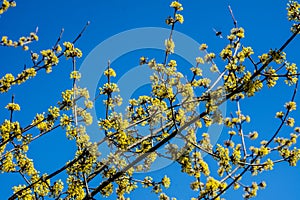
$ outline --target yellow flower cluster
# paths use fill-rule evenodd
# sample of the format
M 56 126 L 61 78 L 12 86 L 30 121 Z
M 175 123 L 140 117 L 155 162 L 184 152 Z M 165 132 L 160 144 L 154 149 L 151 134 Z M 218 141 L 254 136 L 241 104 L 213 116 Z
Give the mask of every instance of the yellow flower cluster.
M 176 13 L 183 10 L 182 4 L 177 1 L 173 1 L 170 5 L 170 7 L 174 8 L 175 12 L 174 14 L 174 18 L 169 16 L 166 20 L 166 24 L 170 25 L 174 25 L 177 21 L 178 22 L 182 24 L 184 20 L 183 15 Z
M 231 30 L 231 35 L 227 37 L 231 38 L 229 39 L 232 40 L 233 40 L 232 37 L 236 38 L 235 37 L 235 36 L 239 38 L 244 38 L 245 36 L 245 34 L 244 36 L 245 32 L 243 28 L 234 28 L 232 29 Z
M 1 7 L 0 8 L 0 15 L 7 11 L 10 7 L 15 7 L 16 6 L 16 2 L 15 1 L 11 1 L 3 0 L 2 3 Z
M 202 173 L 206 176 L 209 176 L 210 174 L 210 172 L 208 164 L 202 159 L 201 154 L 201 153 L 197 151 L 192 154 L 193 158 L 193 162 L 194 164 L 193 168 L 194 174 L 193 174 L 195 178 L 200 178 L 200 173 Z
M 79 80 L 81 77 L 81 75 L 79 71 L 72 71 L 70 74 L 70 79 L 74 79 Z
M 78 135 L 78 130 L 75 126 L 71 125 L 67 125 L 65 129 L 66 129 L 66 137 L 71 140 L 76 139 Z
M 199 68 L 193 67 L 189 69 L 193 72 L 194 75 L 198 76 L 202 76 L 202 70 Z
M 169 178 L 166 176 L 164 176 L 161 182 L 162 184 L 165 188 L 169 188 L 171 181 L 170 183 L 170 178 Z
M 53 197 L 58 197 L 61 193 L 63 191 L 64 185 L 62 181 L 60 180 L 59 180 L 55 182 L 54 183 L 52 187 L 51 193 Z
M 68 194 L 70 198 L 83 199 L 85 197 L 85 193 L 83 188 L 83 184 L 82 181 L 74 176 L 73 177 L 72 175 L 67 178 L 68 189 L 67 187 L 67 194 Z
M 108 69 L 104 71 L 104 75 L 108 77 L 116 77 L 116 72 L 111 68 Z
M 93 120 L 92 115 L 86 110 L 82 108 L 78 108 L 77 111 L 78 116 L 81 116 L 82 118 L 82 119 L 86 125 L 91 125 Z
M 20 107 L 19 104 L 13 103 L 9 103 L 5 108 L 11 111 L 20 111 Z
M 175 23 L 177 21 L 181 23 L 181 25 L 184 21 L 183 15 L 179 14 L 175 14 Z
M 211 82 L 212 81 L 208 78 L 200 78 L 202 79 L 194 80 L 193 79 L 192 86 L 197 87 L 201 87 L 208 88 Z
M 288 85 L 292 85 L 297 83 L 298 79 L 298 75 L 297 77 L 298 72 L 297 69 L 297 65 L 294 63 L 290 64 L 292 63 L 286 63 L 286 69 L 287 71 L 285 83 Z
M 238 53 L 236 57 L 237 57 L 238 61 L 242 63 L 243 61 L 244 63 L 245 59 L 249 57 L 253 54 L 254 54 L 254 52 L 252 48 L 250 47 L 243 47 L 241 51 L 239 52 Z
M 300 159 L 300 149 L 294 148 L 294 149 L 290 151 L 290 154 L 288 158 L 288 163 L 289 161 L 290 166 L 296 166 L 296 165 Z
M 178 161 L 181 166 L 181 171 L 190 175 L 193 175 L 192 164 L 191 160 L 193 160 L 188 156 L 190 155 L 182 155 L 178 160 Z
M 166 52 L 170 54 L 173 53 L 174 53 L 175 44 L 173 40 L 172 39 L 169 39 L 165 40 L 165 42 Z
M 35 196 L 29 188 L 25 190 L 24 190 L 20 193 L 17 195 L 18 199 L 23 200 L 34 200 L 35 198 Z M 25 185 L 17 185 L 19 186 L 14 186 L 13 189 L 14 193 L 16 193 L 26 187 Z
M 110 183 L 108 185 L 103 188 L 100 192 L 104 197 L 109 197 L 113 192 L 113 185 L 114 184 Z
M 289 111 L 297 110 L 296 109 L 296 102 L 292 101 L 289 101 L 291 102 L 287 102 L 285 105 L 285 108 Z
M 52 71 L 52 66 L 54 66 L 58 64 L 59 60 L 55 53 L 52 49 L 48 49 L 46 50 L 42 50 L 41 53 L 42 57 L 43 55 L 44 66 L 45 68 L 47 73 L 53 72 Z
M 271 57 L 275 63 L 280 64 L 282 64 L 286 59 L 286 53 L 281 51 L 273 50 L 271 49 L 268 54 L 269 56 L 267 57 Z
M 174 68 L 177 66 L 176 60 L 170 60 L 168 64 L 169 67 Z
M 224 172 L 229 172 L 231 169 L 230 161 L 231 161 L 229 154 L 229 150 L 228 148 L 224 148 L 224 147 L 218 144 L 217 146 L 216 153 L 217 157 L 219 161 L 219 165 L 218 174 L 222 177 Z
M 160 99 L 166 98 L 173 99 L 174 95 L 173 90 L 171 87 L 167 87 L 164 85 L 155 85 L 152 90 L 154 95 L 156 95 L 154 96 Z
M 85 103 L 86 108 L 91 109 L 93 108 L 94 104 L 91 100 L 85 100 L 84 105 Z
M 287 5 L 287 10 L 288 20 L 291 21 L 299 22 L 300 10 L 300 4 L 296 1 L 290 1 Z
M 88 92 L 87 88 L 79 88 L 77 87 L 75 91 L 77 93 L 75 94 L 81 97 L 85 97 L 83 98 L 88 99 L 90 98 L 89 91 Z
M 271 67 L 269 67 L 269 68 L 265 70 L 265 75 L 267 79 L 266 78 L 267 84 L 267 86 L 270 88 L 275 86 L 277 82 L 277 81 L 279 78 L 277 75 L 276 70 Z
M 61 107 L 62 105 L 62 109 L 65 110 L 69 110 L 73 107 L 73 103 L 74 103 L 72 98 L 74 93 L 74 91 L 72 90 L 65 90 L 61 95 L 63 100 L 61 100 L 63 101 L 58 103 Z
M 293 127 L 295 123 L 295 122 L 294 118 L 289 117 L 286 121 L 286 124 L 291 127 Z
M 213 61 L 214 57 L 215 59 L 216 57 L 215 53 L 209 53 L 204 56 L 204 61 L 208 63 Z
M 239 164 L 239 163 L 241 159 L 241 145 L 239 144 L 237 145 L 235 146 L 237 147 L 235 147 L 231 156 L 231 159 L 232 163 L 236 165 Z
M 79 48 L 75 48 L 74 46 L 75 45 L 70 42 L 64 42 L 63 44 L 65 48 L 64 54 L 67 59 L 71 57 L 78 57 L 78 58 L 82 57 L 82 53 L 80 49 Z
M 116 189 L 116 192 L 119 198 L 117 199 L 120 200 L 118 199 L 122 200 L 120 199 L 126 200 L 128 199 L 129 200 L 129 198 L 125 199 L 123 195 L 126 193 L 128 193 L 128 194 L 132 191 L 138 187 L 134 181 L 133 183 L 130 179 L 130 176 L 126 176 L 124 175 L 119 179 L 121 180 L 116 181 L 116 182 L 118 186 Z
M 38 174 L 35 174 L 31 179 L 32 182 L 36 182 L 36 183 L 33 188 L 34 192 L 40 196 L 43 197 L 47 196 L 49 194 L 50 190 L 49 185 L 50 187 L 50 179 L 48 179 L 44 181 L 43 179 L 48 176 L 46 175 L 48 174 L 44 174 L 40 180 L 40 178 Z
M 158 183 L 154 182 L 152 177 L 148 176 L 146 176 L 142 182 L 142 184 L 144 188 L 153 187 L 152 189 L 152 193 L 153 192 L 157 194 L 161 192 L 162 192 L 161 184 L 162 186 L 163 184 L 162 182 Z M 165 176 L 163 179 L 163 181 L 165 177 L 165 184 L 169 184 L 169 181 L 167 177 Z M 161 197 L 165 198 L 167 197 L 163 195 Z
M 257 196 L 257 192 L 259 188 L 259 185 L 255 182 L 253 182 L 250 187 L 246 187 L 245 190 L 245 194 L 242 196 L 246 199 L 249 199 Z M 260 184 L 263 186 L 266 184 L 264 183 Z
M 208 48 L 208 45 L 204 43 L 200 45 L 199 50 L 204 51 Z
M 50 118 L 51 120 L 54 119 L 54 120 L 57 119 L 60 115 L 60 109 L 59 108 L 54 106 L 54 107 L 51 106 L 48 110 L 49 114 L 48 119 Z
M 5 157 L 4 162 L 3 160 L 3 164 L 1 168 L 1 171 L 6 172 L 11 172 L 15 171 L 16 164 L 13 161 L 13 154 L 10 152 L 8 152 Z
M 209 152 L 212 152 L 212 146 L 211 144 L 209 135 L 207 133 L 203 133 L 202 136 L 202 138 L 199 142 L 199 143 L 203 149 L 204 149 Z
M 68 116 L 65 114 L 63 114 L 60 119 L 60 124 L 63 128 L 68 126 L 71 125 L 72 119 Z
M 20 169 L 20 171 L 29 176 L 33 176 L 37 174 L 38 174 L 38 172 L 35 168 L 34 165 L 33 160 L 28 158 L 26 155 L 22 154 L 17 154 L 15 157 L 17 161 L 17 165 Z
M 119 89 L 116 83 L 105 83 L 101 89 L 100 87 L 100 94 L 104 94 L 106 95 L 110 94 L 114 92 L 119 92 Z
M 264 157 L 270 153 L 270 148 L 269 148 L 264 145 L 263 144 L 260 148 L 256 148 L 252 146 L 251 145 L 250 149 L 253 153 L 254 155 L 258 155 L 260 157 Z
M 7 74 L 1 79 L 0 80 L 0 91 L 2 92 L 6 92 L 10 89 L 12 85 L 18 84 L 22 84 L 23 83 L 30 78 L 35 77 L 37 72 L 36 71 L 34 68 L 28 68 L 24 70 L 19 74 L 18 74 L 16 78 L 11 74 Z
M 146 64 L 147 64 L 147 58 L 143 56 L 141 57 L 140 58 L 139 64 L 141 65 Z
M 217 180 L 212 177 L 208 177 L 206 182 L 204 190 L 201 190 L 199 197 L 200 199 L 202 198 L 207 199 L 212 198 L 216 196 L 218 191 L 221 190 L 225 189 L 227 185 L 225 182 L 221 182 Z M 220 200 L 220 197 L 218 197 L 217 200 Z
M 221 51 L 220 55 L 223 60 L 230 59 L 231 58 L 233 53 L 232 50 L 232 45 L 227 45 L 227 47 L 226 47 Z
M 26 51 L 30 48 L 26 45 L 34 41 L 38 41 L 38 35 L 37 37 L 36 33 L 31 32 L 29 37 L 20 37 L 18 41 L 14 41 L 10 39 L 9 40 L 7 36 L 2 36 L 2 38 L 0 42 L 0 45 L 12 47 L 20 47 L 24 48 L 22 49 Z
M 197 64 L 204 64 L 204 61 L 202 57 L 197 57 L 196 60 Z
M 3 77 L 0 79 L 0 86 L 1 84 L 0 91 L 3 92 L 1 93 L 6 92 L 10 89 L 11 85 L 15 84 L 15 77 L 11 74 L 9 73 L 7 74 Z
M 257 79 L 258 80 L 250 81 L 246 82 L 244 89 L 247 96 L 249 97 L 254 96 L 254 94 L 262 89 L 263 85 L 262 81 Z
M 276 116 L 274 117 L 279 118 L 281 119 L 284 115 L 285 114 L 281 111 L 277 112 L 276 111 Z
M 170 200 L 170 199 L 165 193 L 161 193 L 159 197 L 159 200 Z
M 253 140 L 257 139 L 258 137 L 258 132 L 257 131 L 253 131 L 255 132 L 251 132 L 249 135 L 249 138 Z
M 297 135 L 293 133 L 291 135 L 290 133 L 290 138 L 283 138 L 279 137 L 274 139 L 274 142 L 278 143 L 278 145 L 282 148 L 280 148 L 281 150 L 280 151 L 281 155 L 287 158 L 290 156 L 290 153 L 288 149 L 283 147 L 289 147 L 293 145 L 294 144 L 296 144 L 298 136 L 299 135 Z M 297 129 L 295 130 L 296 132 L 299 127 L 298 128 L 294 128 Z
M 0 133 L 2 138 L 5 142 L 6 143 L 9 139 L 13 138 L 17 138 L 18 140 L 22 139 L 22 131 L 19 122 L 12 122 L 9 120 L 4 120 L 4 121 L 0 126 Z M 3 150 L 4 152 L 4 149 Z
M 91 173 L 92 168 L 97 158 L 95 155 L 89 154 L 86 156 L 84 156 L 84 157 L 69 168 L 68 167 L 67 171 L 69 174 L 86 173 L 88 174 Z M 77 152 L 78 155 L 82 154 L 82 151 L 79 151 L 79 153 Z
M 177 1 L 173 1 L 170 5 L 170 7 L 171 7 L 178 11 L 182 11 L 183 9 L 182 4 Z
M 44 114 L 37 114 L 34 120 L 33 120 L 31 125 L 34 126 L 35 126 L 42 132 L 50 130 L 52 128 L 54 124 L 52 120 L 49 120 L 48 122 L 47 118 L 45 118 Z

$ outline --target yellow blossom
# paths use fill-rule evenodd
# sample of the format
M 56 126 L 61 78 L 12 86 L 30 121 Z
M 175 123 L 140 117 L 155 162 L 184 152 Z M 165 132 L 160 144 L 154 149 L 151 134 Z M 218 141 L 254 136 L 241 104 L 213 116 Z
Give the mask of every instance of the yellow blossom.
M 249 134 L 249 138 L 253 140 L 256 139 L 257 139 L 258 135 L 259 134 L 255 131 Z
M 81 73 L 80 75 L 79 71 L 72 71 L 70 74 L 70 79 L 74 79 L 79 80 L 81 77 Z
M 207 44 L 204 43 L 200 45 L 199 49 L 202 51 L 206 50 L 208 48 Z
M 166 51 L 169 53 L 174 53 L 175 44 L 172 39 L 167 39 L 166 41 L 165 39 L 165 43 Z
M 170 60 L 168 64 L 168 66 L 170 66 L 172 68 L 177 66 L 176 60 Z
M 116 72 L 111 68 L 110 68 L 106 70 L 105 69 L 104 74 L 105 76 L 114 77 L 116 77 Z
M 290 111 L 295 110 L 296 110 L 296 102 L 292 101 L 289 101 L 291 102 L 287 102 L 285 105 L 285 108 Z
M 182 4 L 177 1 L 173 1 L 170 5 L 170 7 L 172 7 L 176 9 L 178 11 L 182 11 L 183 9 Z
M 20 111 L 20 107 L 19 104 L 13 103 L 9 103 L 5 108 L 12 111 Z
M 180 22 L 182 24 L 184 21 L 184 19 L 182 15 L 180 14 L 175 14 L 175 17 L 176 21 Z
M 166 176 L 164 176 L 161 182 L 162 182 L 162 184 L 165 188 L 169 188 L 170 184 L 170 179 Z

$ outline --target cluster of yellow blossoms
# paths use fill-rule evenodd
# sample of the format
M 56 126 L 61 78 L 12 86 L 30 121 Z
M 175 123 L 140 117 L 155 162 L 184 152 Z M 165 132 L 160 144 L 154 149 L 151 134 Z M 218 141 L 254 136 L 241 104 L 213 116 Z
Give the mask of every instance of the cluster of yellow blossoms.
M 182 4 L 177 1 L 173 1 L 170 5 L 170 7 L 174 8 L 175 12 L 174 13 L 174 17 L 170 17 L 170 16 L 166 19 L 166 23 L 173 26 L 176 22 L 178 22 L 182 24 L 184 21 L 184 19 L 182 15 L 177 13 L 178 11 L 182 11 L 183 9 Z
M 7 36 L 2 36 L 2 38 L 0 42 L 0 45 L 5 46 L 12 47 L 10 46 L 15 47 L 19 47 L 19 46 L 23 48 L 23 50 L 27 51 L 30 48 L 26 45 L 32 42 L 33 41 L 38 41 L 38 35 L 37 37 L 36 33 L 33 32 L 29 34 L 31 35 L 27 37 L 20 37 L 18 41 L 14 41 L 10 39 L 9 40 Z
M 1 7 L 0 8 L 0 15 L 1 15 L 5 12 L 11 7 L 15 7 L 16 6 L 16 2 L 12 0 L 7 1 L 9 0 L 3 0 L 2 3 Z
M 64 42 L 63 44 L 65 48 L 64 54 L 67 59 L 71 57 L 76 57 L 80 58 L 82 57 L 82 53 L 80 49 L 79 48 L 75 48 L 73 43 L 69 42 Z

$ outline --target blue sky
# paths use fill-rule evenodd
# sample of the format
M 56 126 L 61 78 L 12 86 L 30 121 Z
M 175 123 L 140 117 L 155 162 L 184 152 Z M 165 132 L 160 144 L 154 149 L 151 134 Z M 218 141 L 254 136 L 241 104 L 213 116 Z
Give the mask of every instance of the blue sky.
M 31 0 L 33 1 L 17 1 L 17 7 L 11 9 L 0 17 L 0 35 L 6 35 L 16 39 L 33 31 L 39 26 L 39 42 L 31 45 L 30 49 L 37 51 L 51 47 L 55 42 L 62 27 L 65 31 L 63 41 L 70 41 L 75 38 L 87 21 L 92 22 L 77 45 L 83 52 L 83 58 L 77 61 L 79 67 L 86 57 L 96 46 L 110 37 L 127 30 L 145 27 L 157 27 L 168 28 L 164 21 L 173 12 L 169 7 L 170 1 L 155 0 L 151 1 L 139 1 L 133 0 L 125 2 L 120 0 L 102 1 L 60 1 L 56 0 L 48 1 Z M 182 2 L 184 9 L 183 13 L 185 20 L 183 24 L 176 26 L 176 30 L 185 34 L 199 43 L 207 43 L 210 51 L 218 52 L 226 45 L 226 41 L 220 39 L 214 35 L 213 28 L 220 30 L 226 35 L 232 26 L 232 21 L 227 6 L 231 5 L 239 25 L 245 28 L 246 32 L 245 45 L 251 45 L 256 55 L 266 52 L 271 48 L 279 48 L 291 34 L 289 30 L 290 24 L 287 20 L 285 8 L 287 1 L 256 0 L 250 1 L 216 0 L 208 1 L 191 0 Z M 35 114 L 45 111 L 50 105 L 54 105 L 60 98 L 60 91 L 72 87 L 68 76 L 71 69 L 71 63 L 63 61 L 59 66 L 53 68 L 53 72 L 49 76 L 43 72 L 34 79 L 19 87 L 15 87 L 6 94 L 1 94 L 0 103 L 0 121 L 8 117 L 8 112 L 3 108 L 14 93 L 16 97 L 15 101 L 21 105 L 22 112 L 16 114 L 14 118 L 25 124 L 31 121 Z M 252 130 L 257 130 L 268 137 L 275 129 L 278 122 L 274 118 L 275 113 L 282 108 L 284 103 L 290 99 L 291 93 L 287 93 L 288 88 L 283 85 L 272 90 L 267 89 L 241 105 L 245 113 L 251 115 L 253 123 L 247 129 Z M 51 172 L 73 157 L 74 143 L 65 139 L 65 133 L 61 131 L 55 131 L 33 143 L 28 155 L 36 160 L 36 166 L 42 172 Z M 255 178 L 267 181 L 267 189 L 259 191 L 258 199 L 280 199 L 287 198 L 293 200 L 299 199 L 299 193 L 300 187 L 298 183 L 300 179 L 299 166 L 291 168 L 285 162 L 275 167 L 273 171 L 264 173 Z M 30 64 L 29 53 L 18 49 L 10 49 L 1 47 L 0 52 L 1 57 L 0 68 L 0 77 L 9 71 L 15 74 L 22 70 L 25 64 Z M 178 175 L 178 165 L 171 165 L 150 174 L 155 177 L 159 177 L 167 172 L 171 172 L 173 179 L 171 187 L 166 193 L 179 199 L 187 199 L 193 194 L 188 188 L 189 177 Z M 132 67 L 136 67 L 140 56 L 148 53 L 152 56 L 160 56 L 160 51 L 137 51 L 122 56 L 111 65 L 118 72 L 123 75 Z M 0 191 L 1 199 L 5 199 L 10 193 L 11 186 L 17 181 L 22 181 L 18 176 L 0 174 Z M 300 39 L 296 38 L 286 50 L 289 61 L 300 63 L 299 51 Z M 229 192 L 224 196 L 228 199 L 241 199 L 241 191 L 235 192 Z M 138 190 L 132 194 L 132 200 L 139 199 L 145 196 L 144 191 Z M 156 199 L 156 195 L 149 193 L 148 199 Z M 294 117 L 300 119 L 297 112 Z M 221 136 L 220 141 L 225 138 Z

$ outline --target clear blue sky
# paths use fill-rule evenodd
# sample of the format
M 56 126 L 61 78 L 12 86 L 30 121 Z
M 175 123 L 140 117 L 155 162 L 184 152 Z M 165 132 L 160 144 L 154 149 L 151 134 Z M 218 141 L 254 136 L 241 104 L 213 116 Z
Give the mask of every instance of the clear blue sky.
M 77 44 L 83 52 L 83 58 L 77 61 L 79 67 L 86 56 L 99 44 L 114 35 L 127 30 L 144 27 L 157 27 L 168 28 L 164 21 L 173 12 L 169 7 L 170 1 L 155 0 L 151 1 L 122 1 L 118 0 L 104 1 L 81 1 L 77 0 L 69 1 L 61 1 L 57 0 L 45 1 L 33 0 L 29 1 L 17 1 L 17 7 L 11 9 L 0 17 L 0 35 L 7 35 L 15 39 L 34 31 L 37 26 L 39 27 L 39 43 L 30 45 L 30 49 L 36 51 L 52 47 L 60 32 L 61 28 L 65 29 L 63 41 L 73 40 L 88 20 L 91 24 Z M 176 26 L 176 30 L 189 36 L 199 43 L 207 43 L 211 51 L 219 52 L 226 43 L 214 35 L 212 28 L 222 30 L 226 35 L 232 26 L 232 21 L 227 6 L 231 5 L 239 25 L 245 28 L 246 32 L 245 45 L 251 45 L 256 55 L 267 51 L 271 48 L 279 48 L 291 34 L 289 30 L 290 24 L 287 20 L 285 8 L 287 1 L 256 0 L 250 1 L 207 1 L 191 0 L 182 2 L 184 9 L 183 13 L 185 20 L 183 24 Z M 22 112 L 14 116 L 25 125 L 31 121 L 35 114 L 45 111 L 50 105 L 54 105 L 60 97 L 60 91 L 72 87 L 68 77 L 71 67 L 71 62 L 62 62 L 59 66 L 53 68 L 53 72 L 49 75 L 42 72 L 34 79 L 19 87 L 15 87 L 6 94 L 0 96 L 0 121 L 8 117 L 8 112 L 3 108 L 10 99 L 13 93 L 16 97 L 15 101 L 21 105 Z M 286 93 L 286 86 L 271 90 L 266 90 L 242 106 L 244 113 L 252 115 L 253 124 L 248 129 L 257 130 L 268 139 L 278 122 L 274 118 L 274 114 L 281 109 L 284 103 L 290 99 L 291 93 Z M 28 155 L 36 160 L 36 166 L 39 171 L 50 173 L 73 157 L 74 143 L 65 139 L 65 133 L 61 131 L 55 131 L 37 142 L 33 143 Z M 257 177 L 257 181 L 264 179 L 267 183 L 267 189 L 259 191 L 257 200 L 270 199 L 286 199 L 295 200 L 299 199 L 300 181 L 299 166 L 292 168 L 284 163 L 276 166 L 274 171 L 264 173 Z M 25 64 L 30 65 L 29 53 L 18 49 L 10 49 L 1 47 L 0 52 L 1 57 L 0 68 L 0 77 L 9 72 L 16 74 L 22 70 Z M 177 165 L 171 165 L 150 174 L 155 177 L 159 177 L 167 172 L 173 177 L 170 189 L 166 193 L 179 199 L 189 199 L 193 193 L 188 189 L 189 177 L 178 175 L 179 169 Z M 126 71 L 138 64 L 138 58 L 146 52 L 139 51 L 128 56 L 124 55 L 112 65 L 117 72 L 126 73 Z M 11 192 L 10 188 L 17 182 L 22 180 L 17 176 L 0 174 L 0 199 L 6 199 Z M 289 60 L 293 62 L 300 63 L 299 49 L 300 39 L 296 38 L 286 50 Z M 133 200 L 144 198 L 146 194 L 148 199 L 157 199 L 156 195 L 138 190 L 131 195 Z M 241 191 L 235 192 L 230 191 L 224 196 L 228 199 L 242 199 Z M 300 119 L 299 113 L 293 117 Z M 160 52 L 152 52 L 154 56 Z

